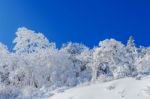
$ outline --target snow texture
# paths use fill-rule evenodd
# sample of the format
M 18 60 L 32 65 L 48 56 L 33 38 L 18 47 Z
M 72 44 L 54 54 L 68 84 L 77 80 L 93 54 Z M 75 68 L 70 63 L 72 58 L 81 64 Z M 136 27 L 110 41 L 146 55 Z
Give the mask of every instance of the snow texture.
M 141 79 L 143 80 L 137 80 L 133 78 L 125 78 L 113 81 L 102 83 L 98 83 L 86 86 L 78 87 L 67 90 L 65 92 L 61 93 L 54 93 L 56 94 L 48 99 L 150 99 L 150 78 L 148 77 L 146 78 Z

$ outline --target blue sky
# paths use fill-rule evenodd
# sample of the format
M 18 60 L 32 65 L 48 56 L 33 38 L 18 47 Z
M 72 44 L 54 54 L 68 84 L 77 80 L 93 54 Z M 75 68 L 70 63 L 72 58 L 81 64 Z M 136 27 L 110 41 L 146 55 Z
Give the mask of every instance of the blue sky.
M 108 38 L 114 38 L 121 41 L 125 43 L 130 35 L 134 36 L 137 45 L 142 45 L 146 46 L 150 45 L 150 0 L 0 0 L 0 41 L 8 45 L 10 49 L 12 46 L 12 41 L 15 37 L 15 33 L 18 27 L 24 26 L 28 28 L 39 32 L 43 32 L 47 36 L 50 41 L 55 41 L 59 47 L 63 43 L 69 41 L 83 43 L 89 47 L 93 47 L 94 45 L 98 45 L 99 41 Z

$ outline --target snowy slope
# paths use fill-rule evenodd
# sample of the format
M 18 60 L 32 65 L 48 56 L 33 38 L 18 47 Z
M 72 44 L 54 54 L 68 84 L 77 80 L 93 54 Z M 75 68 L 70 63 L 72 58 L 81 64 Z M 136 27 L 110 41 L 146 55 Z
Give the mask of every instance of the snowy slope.
M 150 77 L 146 77 L 141 80 L 137 80 L 134 78 L 126 78 L 113 81 L 104 83 L 100 83 L 94 84 L 87 86 L 78 87 L 66 90 L 66 91 L 61 93 L 57 93 L 48 99 L 150 99 Z

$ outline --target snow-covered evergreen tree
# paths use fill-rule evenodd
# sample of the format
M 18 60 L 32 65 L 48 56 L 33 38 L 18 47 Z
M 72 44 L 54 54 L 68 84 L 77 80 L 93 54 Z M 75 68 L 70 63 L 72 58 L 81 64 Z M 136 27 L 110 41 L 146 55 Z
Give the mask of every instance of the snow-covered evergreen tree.
M 130 36 L 128 42 L 127 41 L 126 52 L 125 53 L 128 58 L 127 66 L 128 64 L 130 69 L 133 73 L 132 75 L 135 75 L 136 73 L 136 68 L 135 63 L 138 58 L 138 51 L 136 50 L 138 50 L 135 45 L 133 36 Z

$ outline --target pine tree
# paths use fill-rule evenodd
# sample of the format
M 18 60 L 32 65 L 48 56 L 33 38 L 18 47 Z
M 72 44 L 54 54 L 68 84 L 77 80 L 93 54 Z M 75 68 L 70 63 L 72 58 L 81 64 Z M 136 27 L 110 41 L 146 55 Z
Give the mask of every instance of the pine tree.
M 129 57 L 128 62 L 129 67 L 131 71 L 131 72 L 135 73 L 136 70 L 134 69 L 136 68 L 135 65 L 136 59 L 138 58 L 138 54 L 136 46 L 134 41 L 135 41 L 133 37 L 134 36 L 130 36 L 128 42 L 127 41 L 126 51 L 126 55 Z
M 136 49 L 135 42 L 133 41 L 135 41 L 133 36 L 130 36 L 128 41 L 127 44 L 128 51 L 133 54 L 135 54 L 137 50 Z

